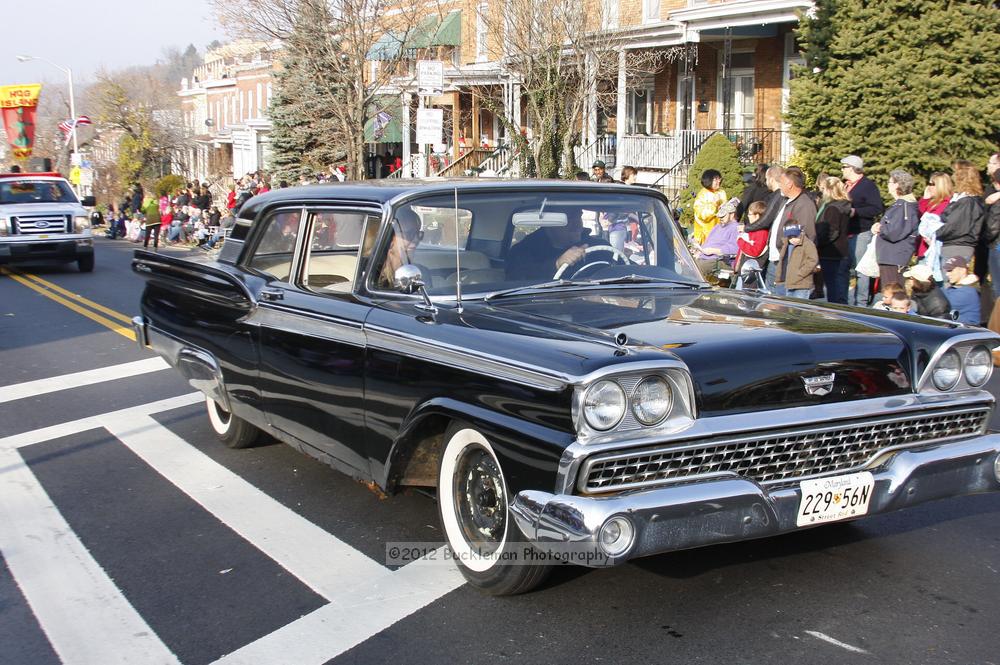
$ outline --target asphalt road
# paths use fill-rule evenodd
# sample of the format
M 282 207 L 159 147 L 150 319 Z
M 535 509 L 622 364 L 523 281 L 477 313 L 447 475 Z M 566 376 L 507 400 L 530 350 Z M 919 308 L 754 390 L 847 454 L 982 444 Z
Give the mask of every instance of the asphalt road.
M 371 662 L 722 663 L 1000 663 L 1000 495 L 971 496 L 772 539 L 654 557 L 611 570 L 559 569 L 540 591 L 513 598 L 493 599 L 465 586 L 449 563 L 410 564 L 392 571 L 384 565 L 386 543 L 441 540 L 434 499 L 417 492 L 386 498 L 281 444 L 231 451 L 215 441 L 200 403 L 187 384 L 128 339 L 123 317 L 135 314 L 142 282 L 129 271 L 132 244 L 99 240 L 95 273 L 79 274 L 74 267 L 25 269 L 39 279 L 0 277 L 0 664 L 59 663 L 367 663 Z M 27 283 L 63 298 L 59 303 Z

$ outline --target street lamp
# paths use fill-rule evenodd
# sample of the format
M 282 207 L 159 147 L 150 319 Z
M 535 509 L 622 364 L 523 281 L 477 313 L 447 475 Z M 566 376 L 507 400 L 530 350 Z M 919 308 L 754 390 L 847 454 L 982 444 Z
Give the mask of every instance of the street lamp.
M 27 62 L 33 60 L 39 60 L 48 64 L 60 70 L 66 74 L 68 78 L 70 111 L 71 117 L 71 128 L 73 143 L 73 153 L 78 155 L 77 128 L 74 97 L 72 69 L 61 66 L 45 58 L 36 56 L 26 55 L 17 55 L 16 58 L 19 62 Z

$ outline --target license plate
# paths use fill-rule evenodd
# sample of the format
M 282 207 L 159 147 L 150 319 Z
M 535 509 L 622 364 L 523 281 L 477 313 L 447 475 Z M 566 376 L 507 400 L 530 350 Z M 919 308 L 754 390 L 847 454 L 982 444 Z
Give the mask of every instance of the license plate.
M 869 471 L 852 474 L 800 481 L 801 498 L 797 518 L 797 526 L 809 526 L 858 517 L 867 514 L 874 487 L 874 477 Z

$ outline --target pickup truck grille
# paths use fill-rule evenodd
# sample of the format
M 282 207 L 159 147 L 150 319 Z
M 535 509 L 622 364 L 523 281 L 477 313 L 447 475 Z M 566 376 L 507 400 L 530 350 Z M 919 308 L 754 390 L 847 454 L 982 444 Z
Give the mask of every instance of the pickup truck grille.
M 978 435 L 985 431 L 991 412 L 991 406 L 982 404 L 971 408 L 938 410 L 780 430 L 762 430 L 712 439 L 672 442 L 668 445 L 619 453 L 599 454 L 585 460 L 579 476 L 578 491 L 589 494 L 640 488 L 672 482 L 736 475 L 764 484 L 775 485 L 814 476 L 862 469 L 886 452 L 954 439 Z
M 15 227 L 15 234 L 24 235 L 67 234 L 71 220 L 69 215 L 50 214 L 48 215 L 23 215 L 12 217 Z

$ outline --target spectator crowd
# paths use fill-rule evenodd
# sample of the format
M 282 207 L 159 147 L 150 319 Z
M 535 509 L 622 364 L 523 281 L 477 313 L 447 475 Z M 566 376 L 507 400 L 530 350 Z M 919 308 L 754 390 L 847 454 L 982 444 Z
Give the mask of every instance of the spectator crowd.
M 986 164 L 986 185 L 977 166 L 966 160 L 955 160 L 949 173 L 933 173 L 919 198 L 915 195 L 915 176 L 902 169 L 892 170 L 883 186 L 890 202 L 886 207 L 878 185 L 865 175 L 865 161 L 855 154 L 841 159 L 841 175 L 819 174 L 815 189 L 807 189 L 805 175 L 800 168 L 758 165 L 740 199 L 728 199 L 719 171 L 704 171 L 700 190 L 693 203 L 694 220 L 688 241 L 705 276 L 725 270 L 740 271 L 751 258 L 761 267 L 767 287 L 776 294 L 951 319 L 978 325 L 985 323 L 991 312 L 980 304 L 1000 297 L 1000 153 L 993 153 Z M 991 293 L 980 293 L 989 280 Z

